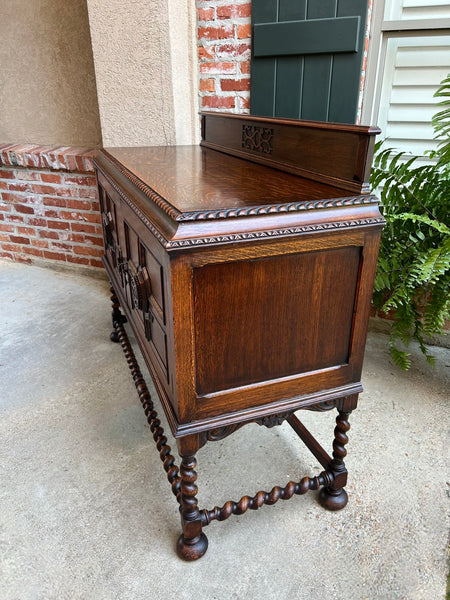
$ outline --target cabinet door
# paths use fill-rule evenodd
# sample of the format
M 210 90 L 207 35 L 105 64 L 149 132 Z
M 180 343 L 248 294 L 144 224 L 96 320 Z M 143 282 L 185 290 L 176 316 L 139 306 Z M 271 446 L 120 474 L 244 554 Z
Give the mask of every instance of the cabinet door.
M 119 223 L 120 199 L 118 195 L 104 178 L 98 173 L 98 185 L 102 223 L 105 252 L 105 259 L 116 273 L 117 278 L 123 284 L 123 279 L 120 273 L 120 266 L 122 259 L 122 253 L 119 240 Z
M 122 209 L 123 217 L 119 227 L 123 232 L 126 273 L 126 287 L 127 302 L 134 322 L 145 337 L 146 343 L 149 350 L 153 366 L 157 369 L 160 379 L 169 382 L 167 347 L 165 300 L 164 293 L 164 268 L 158 257 L 158 242 L 153 236 L 127 207 L 123 205 Z
M 166 321 L 167 322 L 166 271 L 163 265 L 165 255 L 157 240 L 135 213 L 127 205 L 105 175 L 99 171 L 98 177 L 105 248 L 105 261 L 110 277 L 123 308 L 143 351 L 149 366 L 162 384 L 167 387 L 170 383 Z

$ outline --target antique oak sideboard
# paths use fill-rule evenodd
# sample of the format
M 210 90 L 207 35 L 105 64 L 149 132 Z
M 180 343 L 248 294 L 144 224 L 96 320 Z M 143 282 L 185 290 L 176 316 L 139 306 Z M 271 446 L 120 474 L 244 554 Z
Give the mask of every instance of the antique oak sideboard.
M 320 487 L 319 501 L 326 509 L 337 510 L 347 505 L 345 458 L 349 415 L 357 404 L 374 275 L 383 220 L 375 197 L 370 194 L 368 183 L 376 128 L 203 112 L 201 146 L 101 149 L 95 159 L 101 206 L 105 246 L 104 264 L 111 283 L 114 330 L 110 338 L 121 343 L 165 470 L 180 507 L 182 530 L 177 547 L 179 556 L 190 561 L 204 555 L 208 544 L 203 528 L 212 522 Z M 287 420 L 324 469 L 318 477 L 309 477 L 208 510 L 197 507 L 196 452 L 208 441 L 220 440 L 249 422 L 271 427 Z M 128 320 L 151 374 L 181 457 L 180 468 L 176 465 L 123 325 Z M 324 410 L 338 408 L 331 457 L 293 413 L 301 409 Z

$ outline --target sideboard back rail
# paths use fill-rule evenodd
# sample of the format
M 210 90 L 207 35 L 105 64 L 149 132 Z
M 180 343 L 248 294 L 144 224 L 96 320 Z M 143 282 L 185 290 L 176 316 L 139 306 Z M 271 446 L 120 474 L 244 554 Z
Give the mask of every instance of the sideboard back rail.
M 214 112 L 202 112 L 201 116 L 202 122 L 202 137 L 201 146 L 213 149 L 319 182 L 329 184 L 356 193 L 370 193 L 369 179 L 375 136 L 380 133 L 380 129 L 376 127 L 250 116 L 246 115 L 232 115 Z

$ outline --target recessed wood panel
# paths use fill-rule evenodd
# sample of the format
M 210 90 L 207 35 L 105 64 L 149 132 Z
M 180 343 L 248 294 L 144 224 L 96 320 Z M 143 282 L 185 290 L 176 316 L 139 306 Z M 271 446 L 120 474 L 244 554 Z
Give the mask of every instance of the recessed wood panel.
M 164 296 L 163 268 L 151 251 L 145 248 L 143 265 L 147 267 L 151 282 L 152 294 L 163 315 L 165 315 Z
M 160 359 L 166 369 L 167 369 L 167 337 L 163 329 L 152 314 L 150 318 L 151 324 L 150 328 L 151 334 L 151 340 Z
M 195 355 L 196 359 L 196 390 L 199 395 L 343 364 L 348 360 L 355 296 L 361 252 L 361 248 L 352 246 L 337 249 L 231 263 L 209 265 L 194 270 Z
M 151 242 L 155 240 L 149 235 L 147 236 L 146 245 L 143 244 L 135 230 L 130 225 L 124 218 L 123 225 L 125 244 L 125 254 L 127 259 L 132 261 L 135 266 L 146 267 L 150 278 L 152 296 L 160 310 L 165 321 L 164 288 L 164 275 L 162 266 L 147 246 L 152 246 Z

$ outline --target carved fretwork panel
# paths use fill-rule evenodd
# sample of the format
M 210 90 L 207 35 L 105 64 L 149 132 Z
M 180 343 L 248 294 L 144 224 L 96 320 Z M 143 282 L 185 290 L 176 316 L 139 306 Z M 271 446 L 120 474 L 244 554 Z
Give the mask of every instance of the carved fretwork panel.
M 269 415 L 269 416 L 258 419 L 255 422 L 261 426 L 266 426 L 264 427 L 271 428 L 280 425 L 291 415 L 293 411 L 288 411 L 290 412 L 281 413 L 273 415 Z
M 242 148 L 267 155 L 271 155 L 273 151 L 273 142 L 274 130 L 271 128 L 244 124 L 242 127 Z
M 291 415 L 293 411 L 288 411 L 288 412 L 271 415 L 250 421 L 237 423 L 209 430 L 203 434 L 202 442 L 203 444 L 209 441 L 219 441 L 224 439 L 245 425 L 253 423 L 270 428 L 280 425 Z

